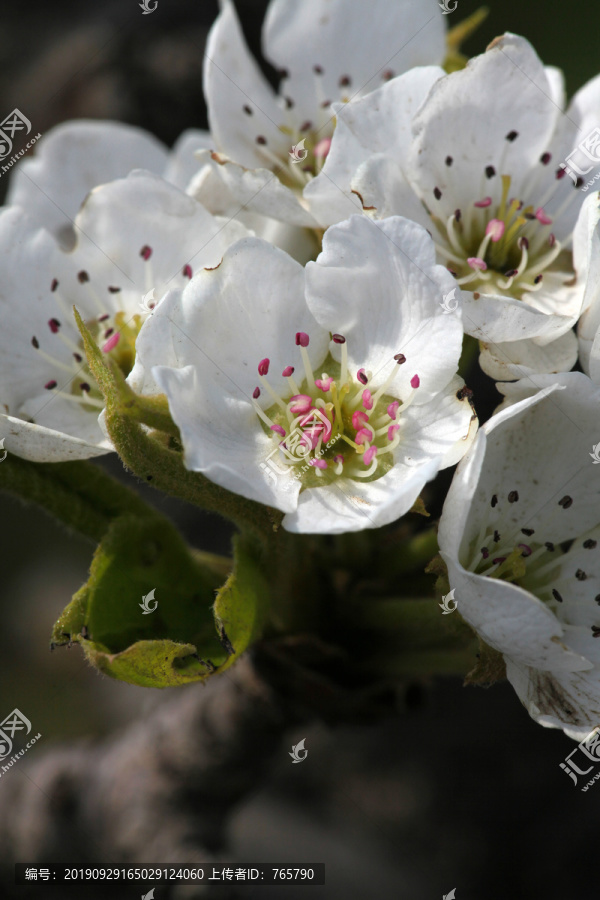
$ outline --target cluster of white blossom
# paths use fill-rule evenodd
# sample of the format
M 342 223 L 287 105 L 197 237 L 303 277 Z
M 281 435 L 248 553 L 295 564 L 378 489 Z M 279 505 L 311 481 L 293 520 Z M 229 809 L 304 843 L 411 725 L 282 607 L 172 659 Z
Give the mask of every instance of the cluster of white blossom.
M 154 137 L 126 125 L 88 121 L 63 124 L 44 137 L 14 172 L 6 205 L 1 211 L 0 436 L 9 452 L 40 463 L 90 458 L 113 450 L 103 427 L 103 397 L 90 371 L 71 309 L 76 306 L 104 354 L 114 360 L 140 395 L 164 394 L 181 438 L 185 466 L 229 490 L 282 511 L 287 531 L 330 534 L 380 527 L 406 514 L 439 470 L 460 462 L 445 503 L 438 540 L 461 616 L 505 659 L 508 677 L 532 716 L 579 739 L 600 723 L 600 527 L 600 359 L 600 203 L 581 175 L 600 163 L 600 76 L 581 88 L 566 108 L 562 74 L 543 65 L 527 39 L 506 33 L 459 71 L 445 72 L 445 19 L 436 0 L 386 0 L 350 5 L 342 0 L 271 0 L 263 33 L 264 56 L 281 74 L 276 94 L 247 49 L 232 0 L 224 0 L 206 46 L 204 80 L 211 132 L 187 131 L 169 153 Z M 465 333 L 479 341 L 481 366 L 506 399 L 479 432 L 469 390 L 457 373 Z

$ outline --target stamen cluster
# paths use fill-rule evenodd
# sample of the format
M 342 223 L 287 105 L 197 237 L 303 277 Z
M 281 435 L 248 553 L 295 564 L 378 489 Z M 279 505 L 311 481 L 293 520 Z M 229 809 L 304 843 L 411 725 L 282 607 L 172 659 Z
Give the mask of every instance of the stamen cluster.
M 278 461 L 284 464 L 288 473 L 301 480 L 304 487 L 323 485 L 342 475 L 353 478 L 374 479 L 384 474 L 393 464 L 393 453 L 400 442 L 401 423 L 397 421 L 401 402 L 385 393 L 397 374 L 396 366 L 405 364 L 406 358 L 401 352 L 395 355 L 389 377 L 375 391 L 368 388 L 373 375 L 361 367 L 353 377 L 349 370 L 346 338 L 340 334 L 333 334 L 332 341 L 341 347 L 341 363 L 336 363 L 330 356 L 327 362 L 329 371 L 315 378 L 308 353 L 309 335 L 300 331 L 294 338 L 302 356 L 304 379 L 300 383 L 295 379 L 295 367 L 287 366 L 281 374 L 289 383 L 290 395 L 282 398 L 272 387 L 266 378 L 271 362 L 267 357 L 259 362 L 258 371 L 261 385 L 275 403 L 264 411 L 257 401 L 261 394 L 261 388 L 256 386 L 253 395 L 255 409 L 264 426 L 275 438 L 279 452 Z M 410 382 L 413 391 L 402 405 L 404 411 L 412 401 L 420 384 L 419 376 L 414 374 Z

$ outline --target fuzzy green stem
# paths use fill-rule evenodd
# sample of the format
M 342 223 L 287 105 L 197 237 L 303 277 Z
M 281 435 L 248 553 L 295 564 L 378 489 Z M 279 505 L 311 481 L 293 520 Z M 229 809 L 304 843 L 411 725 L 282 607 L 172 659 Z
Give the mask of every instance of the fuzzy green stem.
M 153 429 L 163 432 L 179 439 L 180 435 L 179 430 L 171 417 L 166 396 L 162 395 L 143 397 L 137 395 L 130 389 L 128 384 L 124 381 L 124 386 L 127 390 L 122 403 L 122 408 L 133 421 L 146 425 Z
M 94 542 L 100 542 L 111 521 L 123 515 L 133 515 L 140 518 L 162 518 L 158 512 L 142 500 L 137 493 L 103 471 L 99 466 L 87 461 L 79 461 L 59 463 L 33 463 L 10 454 L 0 467 L 0 490 L 10 494 L 27 503 L 35 504 L 59 521 L 67 528 Z
M 96 508 L 92 500 L 91 493 L 78 490 L 73 484 L 69 484 L 68 470 L 81 464 L 76 463 L 58 464 L 36 464 L 11 455 L 0 465 L 0 489 L 18 498 L 25 503 L 35 504 L 59 521 L 69 529 L 94 542 L 100 541 L 110 521 L 107 510 Z M 72 481 L 77 481 L 80 476 L 75 476 Z
M 224 516 L 234 522 L 242 529 L 247 528 L 263 536 L 270 536 L 277 530 L 282 518 L 281 513 L 228 491 L 196 472 L 192 472 L 184 467 L 182 453 L 169 449 L 152 435 L 147 434 L 127 416 L 114 409 L 110 410 L 107 403 L 106 422 L 107 430 L 126 468 L 158 490 Z

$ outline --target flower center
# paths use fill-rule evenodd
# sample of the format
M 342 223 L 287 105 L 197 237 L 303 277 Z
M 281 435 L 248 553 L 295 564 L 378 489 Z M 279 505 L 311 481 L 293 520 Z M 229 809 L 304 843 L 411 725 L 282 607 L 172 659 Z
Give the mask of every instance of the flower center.
M 294 191 L 301 192 L 308 182 L 318 175 L 324 164 L 330 149 L 333 132 L 333 123 L 328 123 L 319 133 L 311 122 L 307 121 L 298 128 L 290 126 L 280 126 L 280 130 L 289 137 L 290 146 L 287 154 L 277 154 L 267 146 L 266 138 L 259 136 L 255 139 L 260 148 L 261 155 L 265 157 L 269 165 L 282 183 Z
M 60 369 L 60 375 L 45 383 L 44 388 L 65 399 L 79 404 L 87 411 L 104 408 L 103 396 L 86 362 L 82 340 L 75 341 L 61 333 L 61 338 L 72 350 L 72 361 L 70 365 L 51 357 L 40 349 L 37 338 L 32 338 L 32 345 L 44 356 L 48 357 L 56 368 Z M 126 321 L 126 313 L 121 311 L 111 316 L 107 313 L 86 322 L 86 326 L 104 353 L 115 361 L 125 376 L 129 374 L 133 367 L 135 359 L 135 342 L 144 319 L 143 315 L 135 314 Z M 61 331 L 61 322 L 54 317 L 48 324 L 52 334 L 59 335 Z
M 53 370 L 51 379 L 45 382 L 44 388 L 70 402 L 79 404 L 88 412 L 105 408 L 103 397 L 87 365 L 82 341 L 73 337 L 71 327 L 63 328 L 62 321 L 71 323 L 73 300 L 79 308 L 95 311 L 96 315 L 87 315 L 86 326 L 103 352 L 115 361 L 126 377 L 132 369 L 135 361 L 135 341 L 143 323 L 156 304 L 152 287 L 156 282 L 151 262 L 153 249 L 145 244 L 138 253 L 144 262 L 146 291 L 143 299 L 134 288 L 134 297 L 138 296 L 139 314 L 113 309 L 122 289 L 114 284 L 107 287 L 107 299 L 103 299 L 85 270 L 77 272 L 78 293 L 73 296 L 73 285 L 67 287 L 67 295 L 63 296 L 58 279 L 53 279 L 50 287 L 55 309 L 60 317 L 54 316 L 48 320 L 49 337 L 32 336 L 31 345 L 39 355 Z M 65 361 L 64 354 L 57 351 L 58 344 L 66 345 L 70 352 L 70 361 Z M 188 263 L 181 272 L 184 278 L 191 279 L 192 271 Z M 124 306 L 132 305 L 132 297 L 127 295 Z
M 302 380 L 296 380 L 294 367 L 288 366 L 281 372 L 289 384 L 289 393 L 282 397 L 272 388 L 267 379 L 270 363 L 268 358 L 259 363 L 258 372 L 263 389 L 275 402 L 264 411 L 257 402 L 262 388 L 256 387 L 253 394 L 255 410 L 266 432 L 273 438 L 274 446 L 262 467 L 301 481 L 302 488 L 323 486 L 342 476 L 372 480 L 379 478 L 394 465 L 393 452 L 400 442 L 401 423 L 397 421 L 400 407 L 405 410 L 413 400 L 420 383 L 419 376 L 415 374 L 410 381 L 412 391 L 404 403 L 385 393 L 397 374 L 396 367 L 407 361 L 401 352 L 394 357 L 389 376 L 379 388 L 370 390 L 371 373 L 362 368 L 353 376 L 349 371 L 346 339 L 341 334 L 334 334 L 331 339 L 341 347 L 341 360 L 338 364 L 330 355 L 325 362 L 326 369 L 319 378 L 314 376 L 308 354 L 309 336 L 301 332 L 296 334 L 296 344 L 300 350 L 304 372 Z
M 502 188 L 500 202 L 494 202 L 491 196 L 485 196 L 471 204 L 465 210 L 457 209 L 447 218 L 430 211 L 431 217 L 437 229 L 436 248 L 461 286 L 468 286 L 469 290 L 502 294 L 521 300 L 529 293 L 541 290 L 544 282 L 547 288 L 557 288 L 574 277 L 571 256 L 552 231 L 553 224 L 577 195 L 578 191 L 570 191 L 567 199 L 551 218 L 545 211 L 543 205 L 535 206 L 518 197 L 511 196 L 511 175 L 501 175 Z M 492 165 L 486 168 L 486 178 L 495 178 L 496 172 Z M 439 201 L 442 197 L 441 190 L 434 188 L 434 198 Z M 446 163 L 451 165 L 451 157 L 447 157 Z
M 288 152 L 284 154 L 269 147 L 267 138 L 260 133 L 254 137 L 259 152 L 283 184 L 299 193 L 321 171 L 330 149 L 335 126 L 335 118 L 331 108 L 333 102 L 349 103 L 355 93 L 350 74 L 341 74 L 337 80 L 337 96 L 327 95 L 324 83 L 324 67 L 317 64 L 312 66 L 312 75 L 314 86 L 315 107 L 312 112 L 312 119 L 300 122 L 294 99 L 289 96 L 282 97 L 285 122 L 278 127 L 289 139 Z M 251 117 L 255 114 L 252 103 L 242 106 L 245 116 Z M 394 72 L 389 69 L 381 73 L 381 80 L 385 82 L 394 77 Z M 279 73 L 285 80 L 288 73 L 284 69 Z

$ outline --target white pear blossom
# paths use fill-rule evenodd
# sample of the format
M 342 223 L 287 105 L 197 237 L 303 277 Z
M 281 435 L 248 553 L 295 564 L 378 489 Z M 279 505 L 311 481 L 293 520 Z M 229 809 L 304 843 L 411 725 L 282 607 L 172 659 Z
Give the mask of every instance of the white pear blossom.
M 579 740 L 600 724 L 600 575 L 600 472 L 589 455 L 600 436 L 600 388 L 581 372 L 555 376 L 545 375 L 499 386 L 507 398 L 500 409 L 481 429 L 457 470 L 445 503 L 439 530 L 439 544 L 459 612 L 488 645 L 503 654 L 508 678 L 531 716 L 544 726 L 559 728 Z
M 464 292 L 463 322 L 466 331 L 482 342 L 481 364 L 487 373 L 499 379 L 514 379 L 531 372 L 567 371 L 576 362 L 577 346 L 572 329 L 585 306 L 586 268 L 589 233 L 584 226 L 573 233 L 586 194 L 567 176 L 566 157 L 597 124 L 600 95 L 600 76 L 581 88 L 564 113 L 562 77 L 557 70 L 544 67 L 527 40 L 509 33 L 491 44 L 485 53 L 471 60 L 465 69 L 434 80 L 426 98 L 410 122 L 395 126 L 389 115 L 401 86 L 393 82 L 345 109 L 336 106 L 338 124 L 326 166 L 310 187 L 325 198 L 332 194 L 332 181 L 347 194 L 353 190 L 371 216 L 407 215 L 424 224 L 434 235 L 439 260 L 453 273 Z M 361 146 L 369 149 L 349 179 L 345 157 L 356 155 Z
M 445 21 L 435 0 L 379 0 L 374 4 L 349 4 L 343 0 L 301 0 L 271 0 L 263 29 L 263 55 L 282 74 L 279 96 L 275 93 L 248 51 L 232 0 L 221 0 L 221 12 L 209 35 L 205 54 L 204 83 L 215 153 L 199 153 L 202 172 L 195 186 L 198 198 L 209 206 L 212 185 L 221 177 L 236 198 L 256 212 L 297 226 L 316 227 L 320 224 L 312 213 L 305 189 L 320 170 L 328 154 L 335 125 L 332 104 L 337 101 L 346 103 L 375 89 L 379 85 L 416 66 L 442 63 L 445 55 Z M 338 221 L 350 215 L 353 208 L 347 204 Z
M 409 511 L 424 485 L 439 469 L 453 464 L 463 455 L 477 426 L 466 389 L 456 373 L 462 340 L 461 315 L 445 316 L 439 302 L 454 280 L 436 263 L 431 239 L 419 225 L 397 217 L 376 224 L 360 214 L 326 231 L 322 255 L 305 269 L 280 250 L 257 238 L 244 239 L 228 249 L 219 267 L 199 272 L 184 290 L 169 292 L 139 335 L 135 367 L 128 380 L 137 391 L 165 393 L 183 442 L 185 465 L 230 490 L 285 512 L 284 527 L 293 532 L 334 533 L 380 527 Z
M 75 239 L 73 221 L 88 193 L 97 186 L 124 177 L 135 168 L 154 172 L 184 190 L 197 168 L 195 152 L 213 144 L 208 132 L 194 130 L 184 131 L 170 152 L 157 138 L 137 127 L 110 121 L 77 120 L 63 123 L 53 128 L 36 143 L 34 154 L 26 157 L 13 169 L 5 204 L 22 207 L 30 218 L 57 236 L 65 246 L 71 248 Z
M 596 190 L 584 203 L 578 227 L 585 230 L 587 234 L 587 273 L 584 303 L 585 311 L 578 322 L 579 357 L 582 367 L 595 383 L 600 384 L 600 194 Z
M 88 193 L 96 187 L 125 176 L 135 169 L 151 171 L 193 196 L 214 214 L 241 222 L 248 229 L 285 250 L 303 263 L 316 255 L 317 241 L 312 232 L 248 211 L 220 177 L 210 177 L 209 167 L 203 166 L 198 177 L 199 158 L 215 143 L 208 132 L 194 129 L 183 131 L 170 152 L 152 135 L 135 127 L 113 122 L 78 121 L 61 124 L 50 131 L 38 142 L 34 156 L 24 158 L 12 175 L 6 203 L 24 209 L 29 217 L 53 233 L 63 247 L 69 250 L 75 246 L 74 219 Z M 195 188 L 187 190 L 192 181 Z
M 55 461 L 99 455 L 111 449 L 97 421 L 104 404 L 101 394 L 88 369 L 72 311 L 75 304 L 104 352 L 115 360 L 127 375 L 133 366 L 136 337 L 143 323 L 168 288 L 186 284 L 197 269 L 220 263 L 225 247 L 249 233 L 237 222 L 223 223 L 190 197 L 152 173 L 134 171 L 127 177 L 92 190 L 74 222 L 75 247 L 67 252 L 50 233 L 18 207 L 7 207 L 0 211 L 0 252 L 2 270 L 0 358 L 0 438 L 4 438 L 7 451 L 34 461 Z

